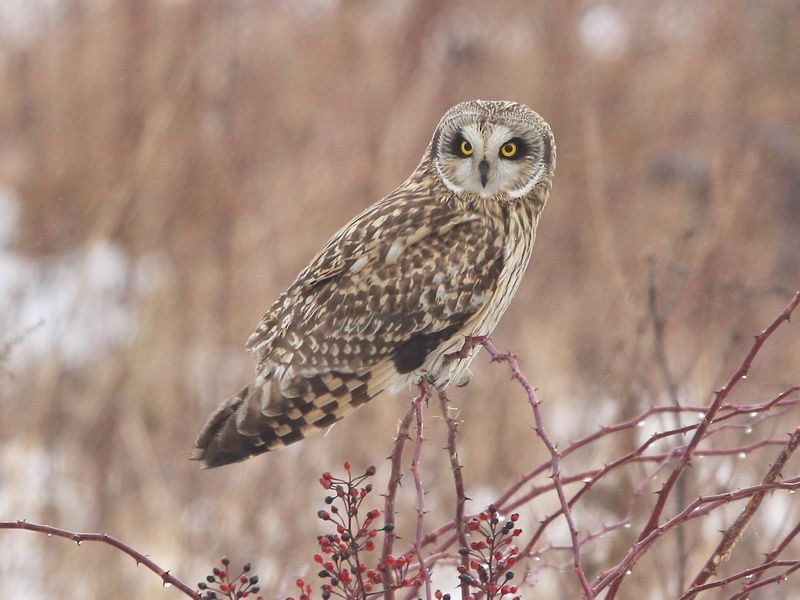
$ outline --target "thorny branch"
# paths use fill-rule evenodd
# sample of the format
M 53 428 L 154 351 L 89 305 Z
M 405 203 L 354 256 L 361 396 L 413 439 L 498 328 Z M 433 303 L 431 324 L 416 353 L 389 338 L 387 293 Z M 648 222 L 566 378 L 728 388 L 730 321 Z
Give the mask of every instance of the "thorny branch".
M 464 519 L 466 496 L 463 480 L 462 467 L 459 461 L 456 445 L 457 427 L 456 419 L 449 414 L 449 400 L 443 391 L 438 392 L 442 414 L 448 429 L 447 449 L 454 481 L 456 496 L 455 525 L 462 569 L 468 568 L 468 558 L 463 549 L 468 547 L 465 529 L 465 519 Z M 461 588 L 462 600 L 466 600 L 469 595 L 468 587 L 462 583 Z
M 747 600 L 749 597 L 749 592 L 759 586 L 759 583 L 766 569 L 771 568 L 773 563 L 794 538 L 800 534 L 800 523 L 798 523 L 770 553 L 766 555 L 764 561 L 761 565 L 762 569 L 755 573 L 751 579 L 743 587 L 742 592 L 734 596 L 731 600 Z M 800 561 L 796 561 L 799 565 Z
M 550 452 L 551 478 L 561 505 L 561 511 L 568 525 L 572 541 L 574 571 L 587 598 L 591 599 L 595 597 L 582 566 L 581 561 L 581 547 L 579 541 L 579 533 L 575 525 L 570 504 L 567 500 L 562 480 L 560 465 L 560 455 L 554 443 L 545 430 L 539 402 L 535 389 L 520 369 L 517 356 L 512 353 L 500 353 L 489 338 L 484 337 L 467 338 L 467 344 L 473 344 L 477 343 L 483 346 L 491 356 L 493 362 L 503 362 L 507 363 L 512 373 L 512 378 L 519 382 L 527 394 L 529 404 L 532 408 L 535 422 L 535 431 Z
M 409 432 L 411 421 L 415 413 L 415 405 L 413 401 L 399 425 L 398 432 L 390 457 L 391 465 L 390 475 L 384 502 L 384 517 L 385 521 L 384 528 L 385 534 L 380 563 L 383 567 L 383 573 L 384 581 L 391 581 L 392 571 L 388 559 L 392 552 L 394 541 L 396 537 L 395 528 L 395 503 L 398 487 L 402 478 L 402 457 L 405 444 L 409 437 Z M 384 600 L 394 600 L 394 589 L 387 585 L 384 590 Z
M 425 600 L 431 600 L 432 594 L 430 577 L 422 551 L 422 540 L 424 535 L 425 493 L 420 470 L 421 455 L 424 439 L 424 429 L 422 411 L 422 402 L 427 402 L 429 395 L 427 386 L 424 382 L 420 382 L 420 391 L 413 403 L 416 426 L 416 434 L 413 459 L 411 470 L 413 475 L 417 497 L 417 517 L 415 537 L 415 552 L 419 565 L 419 571 L 425 586 Z
M 767 340 L 781 324 L 788 321 L 800 302 L 800 292 L 797 292 L 789 303 L 767 328 L 757 335 L 754 342 L 742 363 L 722 388 L 715 393 L 715 397 L 710 406 L 705 410 L 703 418 L 697 427 L 689 443 L 683 451 L 677 464 L 659 492 L 657 501 L 646 524 L 640 533 L 634 547 L 640 546 L 660 528 L 658 524 L 671 493 L 677 481 L 685 470 L 700 443 L 706 436 L 709 428 L 716 419 L 725 401 L 739 382 L 747 377 L 755 358 Z M 593 587 L 598 592 L 609 585 L 607 600 L 613 600 L 627 571 L 633 566 L 633 562 L 625 561 Z
M 56 536 L 71 540 L 78 545 L 84 542 L 99 542 L 107 544 L 130 556 L 135 560 L 137 565 L 141 564 L 160 577 L 165 587 L 171 586 L 179 590 L 186 596 L 196 600 L 200 600 L 200 597 L 193 588 L 174 576 L 167 570 L 163 569 L 145 555 L 119 540 L 104 533 L 77 533 L 46 525 L 31 523 L 24 521 L 0 521 L 0 529 L 15 529 L 31 531 L 45 534 L 49 536 Z
M 429 398 L 430 390 L 424 383 L 399 425 L 390 460 L 390 475 L 384 501 L 384 537 L 380 566 L 385 583 L 393 580 L 389 561 L 395 540 L 395 502 L 402 475 L 402 459 L 412 420 L 416 417 L 416 437 L 411 468 L 417 494 L 415 539 L 413 547 L 403 555 L 408 563 L 414 555 L 420 577 L 409 584 L 416 590 L 424 581 L 427 599 L 432 598 L 429 571 L 441 561 L 459 561 L 461 574 L 473 567 L 467 558 L 476 542 L 468 544 L 466 526 L 480 528 L 489 518 L 527 504 L 545 493 L 556 492 L 560 507 L 544 518 L 520 552 L 515 545 L 513 555 L 506 555 L 503 560 L 540 558 L 549 552 L 568 552 L 584 598 L 593 598 L 606 591 L 605 600 L 613 600 L 630 569 L 666 534 L 741 499 L 748 504 L 723 536 L 722 541 L 682 599 L 689 600 L 701 592 L 742 582 L 741 589 L 731 600 L 746 600 L 753 590 L 783 581 L 800 568 L 800 560 L 782 559 L 781 554 L 800 534 L 799 523 L 765 557 L 762 563 L 709 583 L 708 579 L 733 548 L 768 492 L 779 490 L 800 491 L 800 475 L 785 477 L 780 474 L 793 450 L 800 444 L 800 427 L 787 441 L 766 437 L 747 444 L 699 449 L 700 443 L 726 431 L 735 431 L 780 415 L 800 405 L 800 386 L 792 386 L 768 401 L 741 406 L 727 401 L 735 387 L 748 373 L 763 345 L 781 324 L 788 320 L 800 302 L 799 292 L 775 320 L 758 335 L 738 369 L 707 406 L 653 406 L 631 419 L 605 427 L 558 450 L 545 430 L 536 391 L 521 372 L 515 354 L 499 352 L 487 337 L 468 338 L 456 357 L 465 357 L 477 346 L 485 347 L 494 362 L 507 362 L 513 378 L 523 387 L 533 412 L 536 432 L 547 448 L 551 458 L 526 472 L 505 490 L 489 508 L 475 515 L 465 515 L 466 493 L 456 447 L 457 421 L 450 415 L 448 397 L 441 392 L 439 397 L 448 432 L 447 448 L 456 492 L 456 517 L 425 535 L 425 493 L 420 467 L 424 438 L 421 404 Z M 693 457 L 745 455 L 778 445 L 785 446 L 759 485 L 695 498 L 669 518 L 661 519 L 671 495 Z M 573 507 L 596 484 L 614 471 L 633 464 L 651 465 L 628 498 L 628 511 L 622 518 L 581 533 L 576 528 L 572 514 Z M 655 478 L 665 470 L 670 472 L 640 534 L 621 559 L 589 583 L 581 559 L 584 547 L 608 533 L 633 524 L 634 507 Z M 571 473 L 562 471 L 563 461 L 577 451 L 619 433 L 631 431 L 662 413 L 676 417 L 698 413 L 701 420 L 650 434 L 636 449 L 597 467 Z M 22 521 L 0 521 L 0 529 L 22 529 L 62 537 L 78 542 L 99 541 L 121 550 L 158 575 L 163 582 L 198 600 L 199 594 L 136 550 L 106 534 L 78 533 Z M 563 514 L 570 530 L 569 545 L 538 545 L 547 527 Z M 689 442 L 660 452 L 652 452 L 655 442 L 690 434 Z M 474 596 L 516 594 L 516 586 L 500 589 L 483 587 Z M 395 598 L 396 586 L 387 585 L 383 592 L 384 600 Z M 522 533 L 510 522 L 504 526 L 507 535 Z M 569 498 L 565 489 L 573 484 L 581 486 Z M 533 485 L 537 477 L 549 475 L 550 482 Z M 462 599 L 470 594 L 462 578 Z M 446 597 L 437 590 L 435 598 Z M 376 594 L 364 593 L 363 600 Z M 451 548 L 458 543 L 458 555 Z
M 722 562 L 728 559 L 734 547 L 738 542 L 763 501 L 767 491 L 766 489 L 753 495 L 743 510 L 728 530 L 726 530 L 719 544 L 700 572 L 695 578 L 688 592 L 681 597 L 687 600 L 696 597 L 697 588 L 704 584 L 710 576 L 717 574 L 717 569 Z M 787 461 L 800 443 L 800 427 L 794 431 L 786 445 L 768 471 L 761 483 L 765 484 L 774 483 L 780 475 Z

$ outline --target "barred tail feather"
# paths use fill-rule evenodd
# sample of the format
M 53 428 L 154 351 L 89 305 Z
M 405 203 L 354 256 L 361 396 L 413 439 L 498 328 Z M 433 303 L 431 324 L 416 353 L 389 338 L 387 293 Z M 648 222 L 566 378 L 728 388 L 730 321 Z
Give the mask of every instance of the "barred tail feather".
M 334 372 L 294 378 L 288 386 L 281 386 L 272 381 L 247 386 L 235 396 L 224 401 L 203 427 L 198 437 L 191 458 L 200 462 L 205 469 L 241 461 L 252 456 L 287 446 L 325 429 L 356 409 L 385 389 L 392 379 L 385 369 L 379 369 L 375 380 L 370 372 L 361 374 Z M 286 389 L 292 390 L 296 397 L 285 397 Z

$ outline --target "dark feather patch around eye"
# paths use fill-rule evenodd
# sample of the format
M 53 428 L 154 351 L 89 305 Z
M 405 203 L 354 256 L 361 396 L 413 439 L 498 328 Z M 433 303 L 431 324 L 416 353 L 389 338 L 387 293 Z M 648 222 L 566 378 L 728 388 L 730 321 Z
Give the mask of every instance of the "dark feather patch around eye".
M 512 157 L 503 157 L 507 160 L 511 160 L 513 161 L 520 160 L 529 156 L 531 149 L 530 144 L 524 139 L 520 137 L 513 137 L 505 142 L 504 146 L 508 144 L 514 144 L 516 147 L 516 151 Z
M 464 157 L 464 154 L 462 153 L 461 146 L 462 142 L 466 141 L 466 139 L 461 132 L 457 132 L 451 139 L 449 145 L 449 149 L 452 154 L 458 157 Z

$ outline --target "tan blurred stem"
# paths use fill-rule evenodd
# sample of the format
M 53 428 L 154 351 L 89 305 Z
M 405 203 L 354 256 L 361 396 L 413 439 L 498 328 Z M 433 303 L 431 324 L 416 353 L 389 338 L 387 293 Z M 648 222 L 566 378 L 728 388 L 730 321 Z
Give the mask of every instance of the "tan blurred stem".
M 665 333 L 666 325 L 666 318 L 659 309 L 658 302 L 658 292 L 655 276 L 654 261 L 652 257 L 648 260 L 649 281 L 648 288 L 648 311 L 652 322 L 654 337 L 654 349 L 658 366 L 666 386 L 671 403 L 676 407 L 680 406 L 680 402 L 677 383 L 670 367 L 666 351 Z M 676 587 L 677 594 L 685 587 L 688 554 L 686 547 L 685 532 L 683 528 L 679 528 L 676 532 L 676 548 L 678 568 Z M 679 509 L 686 504 L 686 477 L 677 481 L 674 504 Z M 681 424 L 680 415 L 672 412 L 673 422 L 673 428 L 679 428 Z

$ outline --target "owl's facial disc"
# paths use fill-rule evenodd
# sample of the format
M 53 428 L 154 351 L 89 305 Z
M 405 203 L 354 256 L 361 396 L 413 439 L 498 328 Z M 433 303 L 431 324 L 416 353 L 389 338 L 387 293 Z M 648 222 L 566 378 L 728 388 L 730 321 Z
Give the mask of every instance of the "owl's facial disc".
M 512 198 L 518 198 L 528 194 L 541 179 L 547 167 L 545 163 L 546 159 L 545 140 L 540 132 L 524 122 L 513 119 L 493 120 L 479 120 L 477 115 L 464 115 L 444 124 L 434 151 L 436 168 L 445 185 L 455 193 L 473 193 L 485 198 L 500 196 L 504 194 Z

